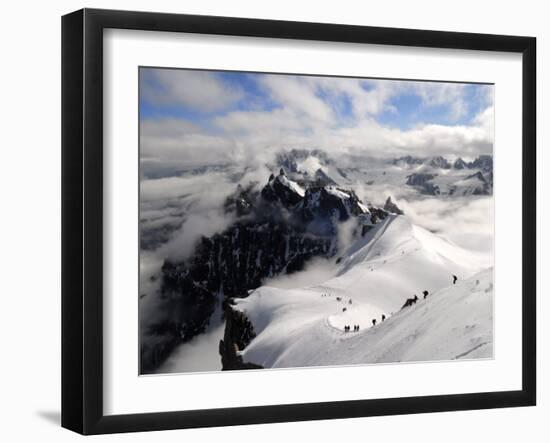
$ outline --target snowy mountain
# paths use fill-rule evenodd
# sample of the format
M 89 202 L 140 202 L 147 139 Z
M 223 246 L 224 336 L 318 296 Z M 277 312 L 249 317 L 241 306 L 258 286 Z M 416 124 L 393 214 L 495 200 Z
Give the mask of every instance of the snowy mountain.
M 472 195 L 488 195 L 492 194 L 492 172 L 489 177 L 485 175 L 480 171 L 477 172 L 457 181 L 453 182 L 452 186 L 450 190 L 452 194 L 465 196 Z
M 292 179 L 303 185 L 307 184 L 350 186 L 359 183 L 369 185 L 389 185 L 398 187 L 406 184 L 421 194 L 433 196 L 453 196 L 492 195 L 493 179 L 493 166 L 492 155 L 481 155 L 472 161 L 468 162 L 459 157 L 452 162 L 442 156 L 436 156 L 428 158 L 415 157 L 408 155 L 388 161 L 382 161 L 375 159 L 356 159 L 355 163 L 365 165 L 361 167 L 344 165 L 339 165 L 337 160 L 331 159 L 326 153 L 319 151 L 292 150 L 278 156 L 278 165 L 285 167 Z M 473 175 L 477 176 L 481 180 L 469 180 Z
M 301 271 L 312 258 L 319 257 L 331 258 L 340 249 L 339 224 L 354 218 L 355 224 L 352 235 L 359 235 L 368 231 L 387 216 L 388 212 L 380 208 L 368 207 L 360 201 L 353 191 L 333 186 L 311 186 L 305 189 L 288 177 L 282 168 L 277 176 L 272 175 L 259 193 L 252 187 L 237 186 L 235 193 L 225 201 L 225 210 L 235 214 L 235 222 L 222 232 L 200 239 L 190 257 L 179 261 L 165 260 L 159 277 L 161 281 L 157 312 L 148 316 L 153 320 L 144 323 L 141 345 L 141 358 L 142 372 L 152 372 L 159 366 L 179 343 L 187 342 L 206 331 L 218 306 L 231 298 L 246 297 L 250 291 L 262 285 L 264 280 L 279 275 L 286 275 Z
M 432 158 L 427 162 L 428 165 L 433 167 L 435 168 L 446 169 L 450 169 L 451 165 L 448 161 L 448 160 L 441 156 L 437 156 Z
M 468 163 L 467 163 L 460 157 L 458 157 L 453 164 L 453 168 L 456 169 L 463 169 L 468 168 Z
M 341 259 L 334 276 L 322 284 L 296 289 L 283 289 L 265 286 L 258 288 L 246 298 L 235 299 L 230 307 L 225 336 L 220 348 L 226 369 L 249 367 L 290 367 L 482 357 L 492 356 L 492 269 L 480 272 L 482 264 L 474 255 L 412 224 L 404 216 L 390 215 L 364 236 L 356 240 Z M 404 302 L 416 294 L 421 299 L 412 306 L 402 309 Z M 458 275 L 458 283 L 452 286 L 452 275 Z M 352 332 L 355 325 L 361 326 L 359 332 Z M 423 298 L 422 291 L 428 291 L 428 298 Z M 227 342 L 239 337 L 230 347 Z M 346 333 L 346 326 L 353 327 Z
M 265 165 L 273 174 L 273 180 L 263 195 L 267 200 L 277 198 L 278 190 L 289 188 L 282 182 L 285 178 L 296 184 L 295 189 L 289 189 L 288 195 L 282 197 L 291 206 L 299 202 L 305 191 L 311 187 L 323 188 L 329 186 L 351 190 L 363 187 L 368 195 L 372 195 L 369 188 L 382 187 L 384 194 L 391 189 L 399 191 L 405 188 L 421 196 L 454 197 L 492 195 L 493 185 L 492 156 L 483 155 L 469 162 L 458 157 L 452 164 L 448 159 L 440 156 L 425 158 L 406 156 L 391 160 L 385 160 L 359 157 L 349 160 L 333 159 L 325 152 L 318 150 L 291 150 L 279 153 L 272 164 Z M 195 195 L 183 193 L 168 200 L 142 203 L 140 215 L 140 247 L 145 250 L 153 250 L 169 240 L 180 229 L 188 214 L 193 212 L 193 208 L 197 203 Z M 192 178 L 211 176 L 218 176 L 225 182 L 247 188 L 249 193 L 240 201 L 229 201 L 228 206 L 232 205 L 238 215 L 242 215 L 251 209 L 249 201 L 258 190 L 243 178 L 253 170 L 238 164 L 225 164 L 206 167 L 191 168 L 177 171 L 177 177 Z M 284 178 L 279 174 L 281 167 L 285 172 Z M 155 182 L 154 177 L 149 177 L 148 182 Z
M 184 258 L 159 257 L 157 271 L 144 284 L 156 287 L 154 294 L 140 293 L 140 325 L 140 360 L 142 373 L 154 373 L 179 345 L 195 340 L 225 323 L 224 337 L 219 348 L 224 369 L 279 365 L 286 361 L 280 354 L 287 345 L 284 330 L 316 335 L 318 326 L 327 324 L 337 333 L 346 325 L 360 325 L 362 334 L 368 331 L 371 319 L 386 316 L 384 327 L 398 312 L 406 299 L 427 289 L 431 294 L 448 287 L 452 273 L 460 278 L 459 282 L 483 268 L 475 256 L 413 224 L 388 195 L 392 189 L 403 189 L 423 200 L 426 196 L 471 198 L 492 194 L 492 156 L 481 156 L 472 161 L 456 159 L 453 163 L 443 157 L 419 158 L 409 156 L 394 160 L 358 158 L 352 162 L 333 159 L 321 151 L 294 150 L 280 154 L 274 163 L 253 173 L 236 164 L 185 170 L 170 185 L 212 174 L 204 183 L 224 183 L 215 192 L 221 196 L 217 207 L 227 223 L 190 244 Z M 140 233 L 141 251 L 156 251 L 186 227 L 185 221 L 201 203 L 201 198 L 182 185 L 182 193 L 175 192 L 163 201 L 152 200 L 141 205 Z M 272 278 L 300 273 L 318 258 L 329 260 L 334 273 L 320 285 L 300 289 L 284 289 L 264 286 Z M 384 197 L 377 206 L 366 200 L 375 191 Z M 271 349 L 272 357 L 266 358 L 266 340 L 279 350 Z M 267 299 L 274 311 L 270 314 L 262 313 Z M 279 338 L 265 334 L 263 330 L 277 332 Z M 267 325 L 265 315 L 274 315 Z M 303 340 L 294 334 L 288 340 Z M 308 364 L 319 364 L 313 359 Z
M 262 197 L 266 200 L 272 202 L 278 202 L 288 208 L 300 203 L 305 194 L 305 190 L 295 182 L 287 178 L 283 168 L 280 171 L 276 177 L 273 173 L 270 177 L 267 185 L 262 189 Z
M 394 181 L 404 176 L 404 183 L 416 190 L 421 194 L 433 196 L 460 196 L 483 195 L 492 195 L 493 187 L 493 170 L 492 155 L 483 155 L 468 163 L 458 156 L 452 164 L 446 158 L 439 156 L 425 159 L 408 156 L 392 161 L 393 170 L 387 174 L 395 176 Z
M 267 166 L 269 169 L 274 170 L 281 168 L 286 172 L 287 176 L 304 187 L 313 186 L 335 186 L 340 185 L 342 186 L 350 184 L 342 170 L 337 166 L 337 162 L 329 156 L 326 152 L 319 150 L 303 150 L 291 149 L 293 150 L 280 152 L 275 159 L 275 163 Z
M 391 160 L 391 164 L 402 167 L 407 166 L 415 166 L 424 164 L 426 161 L 426 159 L 416 157 L 409 155 L 398 158 Z

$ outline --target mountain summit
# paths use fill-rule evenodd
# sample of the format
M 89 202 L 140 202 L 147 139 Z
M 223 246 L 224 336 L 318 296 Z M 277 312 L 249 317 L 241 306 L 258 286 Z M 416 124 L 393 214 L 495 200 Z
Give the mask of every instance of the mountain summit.
M 316 257 L 332 258 L 340 248 L 338 232 L 340 224 L 353 218 L 357 224 L 351 235 L 363 236 L 389 214 L 385 209 L 365 206 L 353 191 L 334 186 L 316 186 L 312 184 L 305 188 L 289 178 L 282 167 L 277 175 L 272 174 L 260 192 L 253 186 L 237 186 L 234 194 L 227 199 L 224 208 L 236 218 L 234 222 L 222 232 L 199 239 L 191 256 L 181 261 L 165 260 L 162 268 L 160 297 L 157 310 L 143 329 L 141 344 L 142 373 L 152 373 L 178 344 L 189 341 L 206 330 L 215 312 L 222 305 L 228 308 L 229 300 L 247 297 L 250 291 L 260 287 L 265 279 L 301 271 L 310 260 Z M 244 328 L 247 323 L 238 323 Z
M 270 202 L 278 201 L 286 207 L 292 207 L 299 203 L 305 195 L 305 190 L 298 184 L 287 177 L 283 168 L 281 168 L 279 174 L 276 176 L 272 173 L 267 184 L 262 190 L 261 194 L 264 199 Z

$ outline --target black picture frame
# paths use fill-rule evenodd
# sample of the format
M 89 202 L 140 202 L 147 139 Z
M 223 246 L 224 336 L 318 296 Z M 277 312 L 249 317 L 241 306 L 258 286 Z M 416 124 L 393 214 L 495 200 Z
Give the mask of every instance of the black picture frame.
M 174 14 L 83 9 L 64 16 L 62 20 L 62 426 L 83 434 L 93 434 L 296 421 L 524 406 L 536 405 L 536 38 L 526 37 L 402 29 Z M 522 112 L 523 203 L 522 212 L 522 389 L 514 391 L 493 392 L 299 404 L 275 405 L 106 416 L 103 411 L 103 366 L 102 319 L 103 209 L 103 146 L 103 31 L 108 28 L 307 40 L 508 52 L 522 54 L 523 83 Z

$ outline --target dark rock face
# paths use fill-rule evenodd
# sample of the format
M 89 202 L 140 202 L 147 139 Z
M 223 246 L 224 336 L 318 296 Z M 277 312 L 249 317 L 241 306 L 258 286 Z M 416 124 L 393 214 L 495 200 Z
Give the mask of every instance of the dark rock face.
M 416 187 L 420 192 L 429 195 L 440 195 L 440 190 L 439 186 L 431 181 L 437 176 L 434 174 L 414 173 L 406 177 L 407 179 L 406 183 L 407 185 Z
M 484 175 L 487 184 L 490 189 L 491 194 L 492 194 L 493 186 L 493 172 L 492 170 L 488 172 Z
M 482 182 L 482 183 L 486 183 L 486 180 L 482 173 L 479 171 L 473 174 L 468 176 L 467 179 L 476 178 Z
M 235 193 L 228 197 L 224 205 L 224 209 L 228 214 L 234 212 L 239 217 L 247 215 L 251 213 L 253 209 L 254 203 L 258 197 L 258 193 L 255 189 L 255 183 L 252 183 L 245 188 L 239 184 Z
M 307 261 L 314 257 L 321 256 L 330 257 L 335 253 L 333 238 L 329 236 L 314 236 L 283 222 L 259 222 L 239 223 L 222 233 L 209 238 L 202 238 L 193 255 L 187 262 L 174 263 L 166 261 L 162 268 L 162 284 L 161 291 L 167 315 L 150 328 L 149 334 L 166 336 L 160 347 L 166 348 L 166 352 L 180 342 L 185 342 L 204 331 L 208 325 L 217 303 L 227 298 L 247 296 L 249 290 L 261 286 L 263 279 L 283 273 L 290 273 L 302 270 Z M 142 349 L 142 372 L 151 372 L 160 363 L 157 349 Z
M 298 190 L 299 189 L 298 185 L 292 186 L 292 182 L 287 178 L 283 169 L 281 169 L 278 176 L 271 176 L 267 185 L 262 189 L 261 194 L 264 200 L 271 202 L 280 202 L 284 207 L 289 208 L 295 206 L 302 200 L 303 196 Z
M 318 169 L 315 173 L 315 175 L 314 182 L 316 186 L 321 187 L 337 185 L 338 184 L 321 169 Z
M 491 172 L 492 174 L 493 168 L 493 157 L 490 155 L 481 155 L 469 164 L 470 168 L 478 168 L 486 172 Z
M 360 235 L 363 237 L 378 223 L 386 218 L 390 213 L 384 209 L 371 206 L 368 207 L 369 212 L 368 217 L 368 222 L 361 225 Z
M 408 155 L 393 160 L 391 164 L 398 165 L 402 164 L 411 165 L 420 165 L 424 163 L 426 159 L 422 158 L 415 157 Z
M 264 279 L 302 270 L 307 262 L 315 257 L 332 257 L 337 251 L 337 223 L 356 217 L 369 226 L 388 215 L 386 211 L 369 208 L 372 212 L 369 217 L 354 192 L 333 188 L 309 188 L 303 196 L 282 170 L 278 176 L 272 176 L 260 193 L 252 187 L 238 189 L 225 203 L 225 210 L 237 215 L 236 221 L 225 231 L 199 240 L 191 257 L 178 262 L 166 260 L 162 267 L 159 313 L 145 332 L 148 338 L 141 345 L 141 373 L 152 373 L 179 343 L 183 343 L 204 332 L 219 303 L 225 303 L 224 316 L 229 329 L 220 347 L 225 369 L 242 368 L 247 365 L 239 360 L 234 345 L 242 350 L 253 336 L 249 325 L 230 308 L 228 301 L 237 297 L 247 297 L 250 291 L 262 285 Z M 329 227 L 325 229 L 316 229 L 320 226 Z
M 371 228 L 372 228 L 372 225 L 376 224 L 383 220 L 389 215 L 387 211 L 381 208 L 377 208 L 375 207 L 369 206 L 370 216 L 370 223 L 364 226 Z
M 481 182 L 479 186 L 474 189 L 472 193 L 474 195 L 488 195 L 492 193 L 492 172 L 488 174 L 489 180 L 484 176 L 481 171 L 479 171 L 467 177 L 468 180 L 473 178 L 478 180 Z
M 476 191 L 475 195 L 491 195 L 493 191 L 493 157 L 490 155 L 481 155 L 468 165 L 472 169 L 481 169 L 474 175 L 483 182 L 483 187 Z
M 392 201 L 391 196 L 388 196 L 383 209 L 388 212 L 400 215 L 404 214 L 402 210 Z
M 464 169 L 468 167 L 468 165 L 461 157 L 457 158 L 453 164 L 453 168 L 459 170 L 460 170 Z
M 437 156 L 432 158 L 431 158 L 428 164 L 433 167 L 438 168 L 445 169 L 449 169 L 452 167 L 451 166 L 447 159 L 441 156 Z
M 422 186 L 426 184 L 426 183 L 436 177 L 436 175 L 434 174 L 414 173 L 408 176 L 407 177 L 406 185 L 417 186 Z
M 363 214 L 364 212 L 359 205 L 360 201 L 356 194 L 352 191 L 345 190 L 331 187 L 323 187 L 321 188 L 311 188 L 307 190 L 299 210 L 302 218 L 305 222 L 310 222 L 316 219 L 321 219 L 327 221 L 334 220 L 341 222 L 348 220 L 352 216 L 357 216 Z
M 226 327 L 225 325 L 224 337 L 219 343 L 219 353 L 221 357 L 222 365 L 222 370 L 261 369 L 262 366 L 249 362 L 244 362 L 242 357 L 238 353 L 246 347 L 256 335 L 252 325 L 246 315 L 239 311 L 233 309 L 228 302 L 225 309 Z

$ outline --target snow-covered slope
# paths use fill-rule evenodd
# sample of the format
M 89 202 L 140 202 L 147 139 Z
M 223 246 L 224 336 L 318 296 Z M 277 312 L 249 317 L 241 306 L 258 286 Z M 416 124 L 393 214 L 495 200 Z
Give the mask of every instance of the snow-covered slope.
M 343 256 L 333 278 L 320 285 L 296 289 L 282 289 L 264 286 L 257 289 L 248 298 L 236 300 L 235 309 L 242 311 L 251 322 L 256 336 L 241 353 L 244 361 L 267 367 L 288 367 L 418 360 L 433 360 L 492 355 L 492 269 L 473 276 L 483 266 L 476 256 L 412 224 L 407 217 L 392 215 L 354 243 Z M 417 294 L 421 300 L 411 307 L 401 310 L 403 302 Z M 343 332 L 347 325 L 360 325 L 360 332 Z M 452 274 L 459 276 L 458 284 L 452 285 Z M 429 291 L 428 299 L 422 299 L 423 290 Z M 372 327 L 372 319 L 377 319 L 377 324 Z M 387 320 L 381 322 L 383 313 Z

